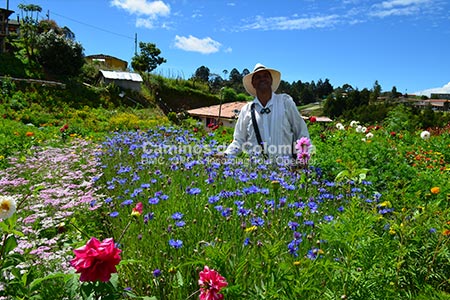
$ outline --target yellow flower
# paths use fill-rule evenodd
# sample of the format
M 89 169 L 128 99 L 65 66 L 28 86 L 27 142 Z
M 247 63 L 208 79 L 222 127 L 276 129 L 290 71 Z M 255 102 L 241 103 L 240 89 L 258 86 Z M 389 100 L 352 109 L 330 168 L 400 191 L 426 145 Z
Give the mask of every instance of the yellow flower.
M 391 203 L 389 201 L 385 201 L 381 203 L 378 205 L 381 207 L 391 207 Z
M 8 196 L 0 196 L 0 219 L 4 220 L 9 218 L 13 215 L 16 210 L 16 200 L 14 197 Z
M 257 226 L 252 226 L 247 228 L 246 227 L 245 232 L 252 232 L 257 230 Z
M 438 187 L 434 187 L 430 189 L 431 193 L 434 194 L 438 194 L 440 192 L 440 188 Z
M 389 231 L 389 234 L 394 235 L 396 234 L 396 231 L 395 230 L 391 228 Z
M 294 266 L 298 266 L 302 263 L 299 261 L 294 261 L 293 265 L 294 263 Z

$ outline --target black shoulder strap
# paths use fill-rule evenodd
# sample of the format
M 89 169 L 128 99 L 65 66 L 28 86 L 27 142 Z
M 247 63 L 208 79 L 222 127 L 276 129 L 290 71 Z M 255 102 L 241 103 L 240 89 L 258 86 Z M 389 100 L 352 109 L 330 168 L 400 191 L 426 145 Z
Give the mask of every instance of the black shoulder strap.
M 252 103 L 251 108 L 251 110 L 252 124 L 255 131 L 256 136 L 258 144 L 260 145 L 262 149 L 262 153 L 265 158 L 264 147 L 258 125 L 256 120 L 255 113 L 255 103 Z

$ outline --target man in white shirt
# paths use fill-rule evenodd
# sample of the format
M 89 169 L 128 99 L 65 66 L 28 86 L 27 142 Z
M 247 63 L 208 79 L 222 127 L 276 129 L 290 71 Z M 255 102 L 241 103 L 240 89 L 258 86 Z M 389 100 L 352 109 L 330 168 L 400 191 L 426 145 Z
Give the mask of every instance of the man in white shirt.
M 255 97 L 253 101 L 246 104 L 241 110 L 236 124 L 232 143 L 224 150 L 225 155 L 237 155 L 243 151 L 251 154 L 262 153 L 266 156 L 271 157 L 287 156 L 292 157 L 295 142 L 302 137 L 310 138 L 306 123 L 301 116 L 291 96 L 284 94 L 275 94 L 281 80 L 281 73 L 276 70 L 268 68 L 259 63 L 255 65 L 254 70 L 243 78 L 243 84 L 248 93 Z M 254 116 L 252 116 L 252 110 L 254 110 Z

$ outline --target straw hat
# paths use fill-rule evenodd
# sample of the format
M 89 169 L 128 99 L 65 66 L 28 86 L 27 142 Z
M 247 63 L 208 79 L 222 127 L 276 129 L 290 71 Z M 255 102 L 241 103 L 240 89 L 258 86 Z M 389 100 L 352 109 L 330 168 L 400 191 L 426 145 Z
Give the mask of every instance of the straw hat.
M 255 73 L 262 71 L 269 71 L 272 77 L 272 90 L 274 93 L 277 89 L 280 83 L 281 79 L 281 74 L 278 70 L 268 68 L 263 65 L 259 63 L 257 63 L 254 68 L 252 72 L 243 77 L 243 84 L 245 88 L 248 93 L 254 96 L 256 96 L 256 91 L 252 84 L 252 78 Z

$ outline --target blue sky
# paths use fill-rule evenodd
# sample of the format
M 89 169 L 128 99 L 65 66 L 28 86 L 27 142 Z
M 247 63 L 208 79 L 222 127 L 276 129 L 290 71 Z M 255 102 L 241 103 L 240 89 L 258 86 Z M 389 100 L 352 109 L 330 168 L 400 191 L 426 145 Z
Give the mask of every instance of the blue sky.
M 450 5 L 448 0 L 282 0 L 277 1 L 261 0 L 166 0 L 162 1 L 142 0 L 9 0 L 9 8 L 19 14 L 18 4 L 36 4 L 42 7 L 41 18 L 46 18 L 46 13 L 61 26 L 67 26 L 75 33 L 77 41 L 83 45 L 86 55 L 97 54 L 108 54 L 130 62 L 135 52 L 135 34 L 138 41 L 155 43 L 167 61 L 153 71 L 167 77 L 180 77 L 188 80 L 200 66 L 207 66 L 211 72 L 224 76 L 223 70 L 237 69 L 241 71 L 246 68 L 251 71 L 257 62 L 281 71 L 283 80 L 290 82 L 299 80 L 306 82 L 328 79 L 335 88 L 347 83 L 358 89 L 372 88 L 377 79 L 383 91 L 390 91 L 394 85 L 398 92 L 411 94 L 421 91 L 450 92 Z M 7 0 L 0 0 L 0 7 L 6 7 Z

